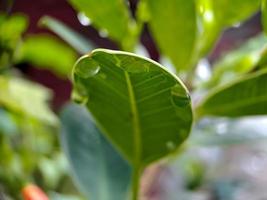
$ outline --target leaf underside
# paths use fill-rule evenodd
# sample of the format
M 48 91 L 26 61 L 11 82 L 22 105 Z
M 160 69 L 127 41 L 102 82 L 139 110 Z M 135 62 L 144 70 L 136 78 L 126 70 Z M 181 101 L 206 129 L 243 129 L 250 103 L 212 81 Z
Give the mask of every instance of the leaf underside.
M 149 163 L 158 159 L 176 150 L 179 146 L 187 137 L 190 131 L 192 120 L 192 114 L 190 98 L 187 91 L 182 83 L 175 76 L 171 74 L 158 64 L 153 61 L 125 52 L 97 49 L 90 54 L 83 57 L 76 63 L 73 75 L 76 96 L 79 95 L 79 99 L 84 102 L 94 117 L 97 124 L 102 131 L 115 145 L 130 163 L 135 165 L 139 164 L 144 166 Z
M 130 175 L 131 169 L 127 162 L 125 161 L 102 135 L 99 130 L 92 121 L 92 118 L 85 108 L 81 106 L 72 104 L 68 104 L 63 110 L 61 117 L 62 126 L 61 141 L 65 152 L 68 157 L 72 171 L 80 189 L 89 199 L 114 200 L 125 200 L 127 197 L 127 192 L 130 182 Z

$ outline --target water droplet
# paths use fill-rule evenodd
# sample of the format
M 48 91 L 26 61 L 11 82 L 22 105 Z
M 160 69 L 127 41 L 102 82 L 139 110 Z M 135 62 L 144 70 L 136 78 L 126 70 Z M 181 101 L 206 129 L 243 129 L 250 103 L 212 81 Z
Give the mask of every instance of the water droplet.
M 103 38 L 107 38 L 108 36 L 108 31 L 106 29 L 102 29 L 99 31 L 99 35 Z
M 86 90 L 82 84 L 76 83 L 74 88 L 71 94 L 71 99 L 75 102 L 79 104 L 86 104 L 88 100 L 88 94 Z
M 86 79 L 87 78 L 94 76 L 100 71 L 100 67 L 97 62 L 92 59 L 92 58 L 87 56 L 80 59 L 75 66 L 75 74 L 76 74 L 81 77 Z
M 177 84 L 171 89 L 172 100 L 175 105 L 181 107 L 188 105 L 190 101 L 190 97 L 186 90 L 181 86 L 181 85 Z
M 127 71 L 127 72 L 134 73 L 138 73 L 149 72 L 151 68 L 150 65 L 150 63 L 146 62 L 144 64 L 144 61 L 137 58 L 131 57 L 133 58 L 130 58 L 127 62 L 127 64 L 123 65 L 123 69 Z
M 83 26 L 87 26 L 91 25 L 91 19 L 87 17 L 84 13 L 80 12 L 77 14 L 77 17 L 79 21 Z
M 168 141 L 166 144 L 167 149 L 170 150 L 170 151 L 175 149 L 175 143 L 172 141 Z

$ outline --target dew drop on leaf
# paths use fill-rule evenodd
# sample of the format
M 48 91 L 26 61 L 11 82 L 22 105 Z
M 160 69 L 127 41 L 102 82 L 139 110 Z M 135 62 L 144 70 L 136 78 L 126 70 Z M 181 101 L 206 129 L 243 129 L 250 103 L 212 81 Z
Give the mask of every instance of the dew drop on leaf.
M 83 85 L 79 84 L 76 84 L 76 85 L 71 94 L 71 99 L 75 102 L 79 104 L 86 104 L 86 103 L 88 100 L 88 94 L 86 90 Z
M 91 58 L 87 56 L 87 57 L 82 58 L 78 63 L 75 68 L 75 74 L 82 78 L 88 78 L 94 76 L 100 71 L 100 67 L 96 61 L 95 61 Z
M 171 90 L 172 100 L 175 105 L 179 107 L 182 107 L 188 105 L 190 102 L 190 97 L 189 95 L 184 88 L 180 85 L 176 84 L 175 86 L 171 88 Z

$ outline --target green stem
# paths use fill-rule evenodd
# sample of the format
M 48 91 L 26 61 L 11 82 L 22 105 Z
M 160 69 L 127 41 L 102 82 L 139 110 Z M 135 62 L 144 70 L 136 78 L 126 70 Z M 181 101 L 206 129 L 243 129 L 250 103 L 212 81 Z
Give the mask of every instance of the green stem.
M 140 170 L 141 172 L 140 167 L 135 167 L 133 171 L 132 184 L 132 195 L 131 200 L 138 200 L 139 198 L 139 191 L 140 177 L 141 175 Z

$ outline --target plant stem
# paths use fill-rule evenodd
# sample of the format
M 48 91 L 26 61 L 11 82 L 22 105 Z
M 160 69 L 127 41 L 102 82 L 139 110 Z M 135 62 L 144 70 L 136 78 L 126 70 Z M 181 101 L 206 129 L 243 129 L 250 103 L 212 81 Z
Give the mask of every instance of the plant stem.
M 138 200 L 139 196 L 139 191 L 140 175 L 140 167 L 135 167 L 133 171 L 132 182 L 132 196 L 131 200 Z

